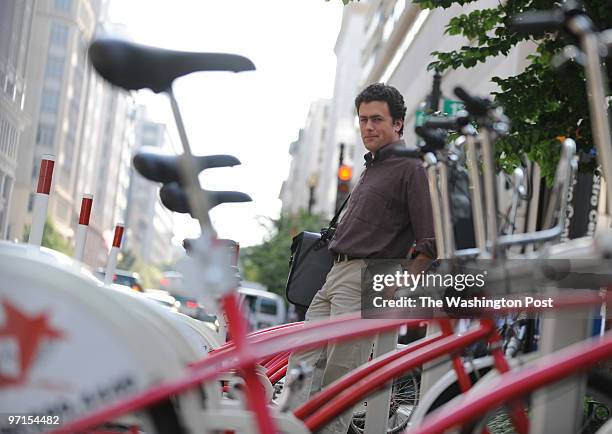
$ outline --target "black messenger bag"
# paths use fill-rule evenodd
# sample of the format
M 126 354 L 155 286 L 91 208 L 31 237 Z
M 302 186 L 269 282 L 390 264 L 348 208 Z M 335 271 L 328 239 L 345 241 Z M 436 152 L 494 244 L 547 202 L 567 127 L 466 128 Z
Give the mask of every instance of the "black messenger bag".
M 290 267 L 286 287 L 286 297 L 290 303 L 306 308 L 309 306 L 316 293 L 324 285 L 327 275 L 333 266 L 334 258 L 328 247 L 336 228 L 338 218 L 349 199 L 349 195 L 339 209 L 327 228 L 322 229 L 320 233 L 303 231 L 293 238 L 289 263 Z

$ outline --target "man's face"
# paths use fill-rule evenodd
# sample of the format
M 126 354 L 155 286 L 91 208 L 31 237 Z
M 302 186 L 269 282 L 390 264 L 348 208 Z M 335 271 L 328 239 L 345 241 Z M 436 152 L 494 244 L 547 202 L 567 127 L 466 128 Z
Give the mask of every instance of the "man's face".
M 399 132 L 404 121 L 399 120 L 393 121 L 387 102 L 381 101 L 372 101 L 370 102 L 362 102 L 358 108 L 358 112 L 361 136 L 366 149 L 373 153 L 385 145 L 391 143 L 400 139 Z

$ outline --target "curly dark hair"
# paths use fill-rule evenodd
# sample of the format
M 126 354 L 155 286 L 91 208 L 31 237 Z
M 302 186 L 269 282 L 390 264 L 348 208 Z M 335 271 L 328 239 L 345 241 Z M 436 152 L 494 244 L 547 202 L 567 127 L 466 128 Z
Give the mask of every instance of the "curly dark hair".
M 394 87 L 381 83 L 373 83 L 366 88 L 355 98 L 355 106 L 358 113 L 360 104 L 364 102 L 381 101 L 386 102 L 389 108 L 393 121 L 400 120 L 403 122 L 406 114 L 406 108 L 403 97 L 399 91 Z M 399 131 L 399 135 L 403 136 L 403 123 L 402 127 Z

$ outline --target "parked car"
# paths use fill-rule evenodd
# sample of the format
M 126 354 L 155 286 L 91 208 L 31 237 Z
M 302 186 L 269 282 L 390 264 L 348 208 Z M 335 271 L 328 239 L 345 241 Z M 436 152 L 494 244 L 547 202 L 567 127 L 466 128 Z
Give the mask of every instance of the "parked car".
M 249 320 L 253 329 L 261 329 L 285 323 L 286 319 L 286 308 L 284 299 L 280 296 L 274 293 L 258 289 L 250 288 L 241 286 L 238 290 L 243 304 L 249 308 L 250 312 L 248 312 Z
M 126 286 L 134 290 L 139 292 L 143 292 L 143 288 L 141 283 L 141 279 L 139 274 L 135 272 L 124 270 L 115 270 L 115 273 L 113 275 L 112 283 L 120 285 Z M 94 273 L 100 280 L 104 281 L 105 277 L 105 270 L 99 267 Z
M 183 286 L 184 279 L 181 273 L 172 271 L 164 272 L 159 284 L 160 289 L 166 291 L 180 302 L 180 306 L 179 311 L 184 314 L 197 319 L 202 315 L 204 311 L 202 306 L 192 297 L 186 295 Z
M 165 290 L 171 293 L 182 292 L 184 279 L 182 274 L 178 272 L 172 271 L 168 271 L 163 273 L 162 277 L 160 280 L 160 289 Z

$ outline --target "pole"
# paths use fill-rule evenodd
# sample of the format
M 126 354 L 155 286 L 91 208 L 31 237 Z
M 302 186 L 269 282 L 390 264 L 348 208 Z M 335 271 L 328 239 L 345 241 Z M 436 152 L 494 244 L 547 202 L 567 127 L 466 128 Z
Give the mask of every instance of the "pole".
M 93 201 L 93 194 L 84 194 L 82 198 L 80 214 L 75 237 L 75 242 L 74 259 L 82 263 L 83 259 L 84 251 L 89 223 Z
M 437 71 L 436 71 L 433 78 L 432 89 L 431 93 L 428 99 L 428 109 L 430 113 L 437 112 L 439 108 L 439 103 L 441 96 L 441 81 L 442 75 Z
M 115 228 L 114 237 L 107 264 L 105 275 L 104 284 L 109 286 L 112 282 L 112 278 L 114 274 L 116 269 L 118 253 L 119 253 L 124 230 L 124 225 L 118 222 Z
M 336 199 L 335 203 L 334 214 L 339 208 L 344 200 L 342 196 L 339 191 L 340 183 L 341 182 L 338 178 L 337 180 Z M 343 164 L 344 160 L 344 155 L 345 145 L 344 143 L 340 143 L 339 148 L 340 146 L 339 156 L 338 171 Z
M 40 167 L 37 189 L 35 196 L 33 211 L 32 222 L 28 243 L 40 247 L 42 240 L 48 206 L 49 196 L 52 180 L 55 160 L 55 156 L 49 154 L 45 154 L 42 159 Z

